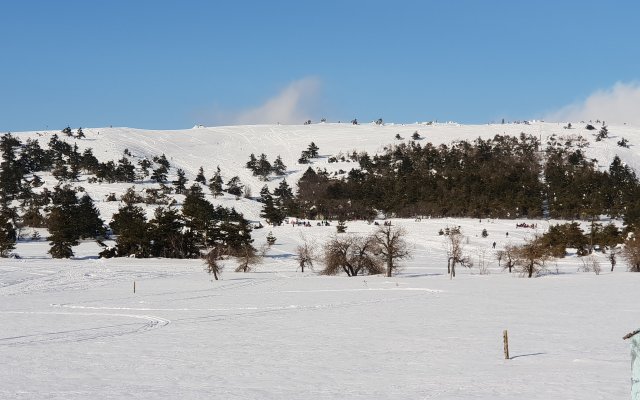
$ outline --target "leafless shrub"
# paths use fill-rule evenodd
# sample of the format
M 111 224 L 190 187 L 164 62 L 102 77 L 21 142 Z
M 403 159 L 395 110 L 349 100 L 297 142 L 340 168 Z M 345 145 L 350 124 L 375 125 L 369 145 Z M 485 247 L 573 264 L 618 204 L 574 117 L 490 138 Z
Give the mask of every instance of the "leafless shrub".
M 516 269 L 522 276 L 526 276 L 530 278 L 535 274 L 537 276 L 546 270 L 546 263 L 550 258 L 547 251 L 541 243 L 538 236 L 522 245 L 514 247 L 514 256 Z
M 488 267 L 488 263 L 486 259 L 486 254 L 487 250 L 482 248 L 477 250 L 478 262 L 478 267 L 480 275 L 488 275 L 489 273 Z
M 601 271 L 601 267 L 600 264 L 594 255 L 588 255 L 590 256 L 581 257 L 582 266 L 580 268 L 581 271 L 586 272 L 593 272 L 597 275 L 599 275 Z
M 237 259 L 239 263 L 238 267 L 235 270 L 235 272 L 248 272 L 252 270 L 255 265 L 262 263 L 262 257 L 258 253 L 254 247 L 250 246 L 243 246 L 242 248 L 237 250 L 234 255 Z
M 345 272 L 348 276 L 356 276 L 360 273 L 379 274 L 384 272 L 383 265 L 379 257 L 375 255 L 376 244 L 372 239 L 353 234 L 345 235 L 335 236 L 328 241 L 323 247 L 325 268 L 321 273 L 327 275 L 336 275 L 341 271 Z
M 305 266 L 313 270 L 313 263 L 318 259 L 317 250 L 317 244 L 315 240 L 311 240 L 303 236 L 302 239 L 303 240 L 302 244 L 298 245 L 295 250 L 296 254 L 296 260 L 297 260 L 302 273 L 304 273 Z

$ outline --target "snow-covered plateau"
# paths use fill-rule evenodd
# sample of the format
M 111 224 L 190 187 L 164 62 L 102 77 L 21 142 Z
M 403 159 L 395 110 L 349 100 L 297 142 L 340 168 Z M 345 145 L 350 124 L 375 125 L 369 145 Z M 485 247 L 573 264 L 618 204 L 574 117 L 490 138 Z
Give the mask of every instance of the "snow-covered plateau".
M 596 254 L 602 273 L 582 272 L 583 260 L 571 252 L 567 257 L 547 262 L 547 271 L 535 280 L 508 273 L 498 264 L 496 252 L 508 244 L 519 244 L 561 221 L 427 218 L 390 220 L 393 225 L 405 227 L 412 256 L 394 276 L 323 276 L 316 270 L 299 271 L 295 250 L 304 240 L 321 244 L 337 232 L 334 226 L 266 226 L 253 232 L 256 247 L 263 246 L 270 231 L 277 239 L 258 266 L 249 273 L 234 272 L 234 261 L 228 260 L 218 282 L 204 270 L 203 260 L 98 258 L 99 245 L 87 240 L 75 248 L 73 259 L 51 259 L 46 240 L 30 240 L 26 231 L 13 252 L 21 258 L 0 259 L 0 399 L 559 399 L 627 399 L 630 393 L 630 346 L 621 336 L 640 327 L 640 307 L 634 303 L 640 286 L 640 274 L 627 272 L 622 259 L 612 272 L 605 254 Z M 532 134 L 544 143 L 550 137 L 584 136 L 590 144 L 583 150 L 605 170 L 615 155 L 637 171 L 640 167 L 640 129 L 625 125 L 609 126 L 610 138 L 596 142 L 578 121 L 571 130 L 562 124 L 535 122 L 525 124 L 460 125 L 450 124 L 375 125 L 330 124 L 209 127 L 177 131 L 156 131 L 125 128 L 84 128 L 85 138 L 76 141 L 81 150 L 91 147 L 99 161 L 118 160 L 126 149 L 138 158 L 165 154 L 172 166 L 169 178 L 181 167 L 192 181 L 201 165 L 208 178 L 219 165 L 225 180 L 237 175 L 257 195 L 264 184 L 244 166 L 250 153 L 265 153 L 271 161 L 279 154 L 288 168 L 286 179 L 293 187 L 309 165 L 296 164 L 301 152 L 313 140 L 322 155 L 310 165 L 332 171 L 352 169 L 352 162 L 328 163 L 328 157 L 355 151 L 381 152 L 399 133 L 407 142 L 415 131 L 434 144 L 506 135 Z M 466 251 L 475 262 L 473 269 L 459 268 L 455 279 L 448 277 L 444 238 L 437 231 L 458 225 L 464 234 Z M 133 184 L 89 184 L 85 175 L 76 183 L 94 198 L 104 220 L 108 222 L 120 203 L 104 201 L 109 192 L 121 193 Z M 261 202 L 226 194 L 215 199 L 207 194 L 212 203 L 235 208 L 256 224 L 260 219 Z M 365 221 L 347 221 L 348 233 L 371 233 L 378 227 Z M 55 132 L 13 132 L 21 141 L 38 138 L 44 145 Z M 503 356 L 503 330 L 509 331 L 510 360 Z M 45 186 L 53 187 L 56 178 L 44 173 Z M 615 145 L 623 137 L 629 141 L 629 149 Z M 275 178 L 266 184 L 275 188 L 282 178 Z M 155 184 L 147 182 L 134 184 L 138 189 Z M 524 221 L 536 228 L 515 228 Z

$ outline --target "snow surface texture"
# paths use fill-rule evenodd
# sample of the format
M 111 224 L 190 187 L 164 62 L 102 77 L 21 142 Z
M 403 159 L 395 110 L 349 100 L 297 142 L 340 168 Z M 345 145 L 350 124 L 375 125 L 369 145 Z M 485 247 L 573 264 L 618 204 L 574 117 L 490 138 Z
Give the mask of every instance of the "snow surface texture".
M 604 256 L 600 255 L 601 275 L 578 271 L 582 261 L 573 255 L 549 264 L 549 273 L 538 279 L 522 279 L 501 270 L 491 243 L 497 242 L 496 250 L 544 231 L 553 221 L 536 221 L 538 229 L 516 229 L 517 220 L 426 219 L 391 221 L 408 229 L 413 255 L 397 276 L 329 277 L 298 271 L 293 249 L 305 238 L 321 243 L 335 233 L 335 227 L 266 227 L 253 233 L 259 248 L 270 229 L 278 240 L 254 273 L 234 273 L 232 261 L 227 262 L 221 281 L 213 281 L 200 260 L 134 259 L 95 259 L 98 247 L 88 241 L 75 248 L 75 260 L 53 260 L 45 256 L 49 245 L 44 241 L 21 241 L 15 251 L 23 259 L 3 259 L 0 266 L 0 399 L 120 399 L 124 398 L 243 399 L 626 399 L 630 395 L 629 344 L 620 337 L 639 326 L 639 311 L 635 303 L 640 274 L 626 273 L 621 262 L 612 273 Z M 334 124 L 206 128 L 167 132 L 118 128 L 84 129 L 87 139 L 77 141 L 81 148 L 92 147 L 100 160 L 118 159 L 126 147 L 137 157 L 166 154 L 173 167 L 184 168 L 191 180 L 202 164 L 208 178 L 219 164 L 226 180 L 236 174 L 257 193 L 263 184 L 243 168 L 250 152 L 267 154 L 272 161 L 279 153 L 291 172 L 287 180 L 293 184 L 308 166 L 295 163 L 301 152 L 313 140 L 323 156 L 312 165 L 332 170 L 351 168 L 351 163 L 328 164 L 325 157 L 354 150 L 380 151 L 398 132 L 407 140 L 416 129 L 428 141 L 438 143 L 523 132 L 541 136 L 581 134 L 592 142 L 585 152 L 606 167 L 616 153 L 635 169 L 640 163 L 636 148 L 622 149 L 614 144 L 623 135 L 633 144 L 640 139 L 639 130 L 627 127 L 608 127 L 612 138 L 596 143 L 582 127 L 565 131 L 560 124 L 468 126 L 444 125 L 387 126 Z M 465 244 L 476 265 L 484 257 L 490 274 L 458 268 L 455 280 L 448 279 L 443 241 L 437 230 L 458 225 L 467 237 Z M 121 192 L 130 185 L 91 185 L 79 182 L 92 195 L 107 222 L 119 204 L 102 202 L 108 192 Z M 235 207 L 253 221 L 259 220 L 260 203 L 226 196 L 215 203 Z M 375 227 L 364 222 L 348 222 L 348 232 L 370 233 Z M 509 329 L 511 360 L 502 359 L 502 329 Z M 53 132 L 39 134 L 44 145 Z M 17 133 L 23 141 L 37 133 Z

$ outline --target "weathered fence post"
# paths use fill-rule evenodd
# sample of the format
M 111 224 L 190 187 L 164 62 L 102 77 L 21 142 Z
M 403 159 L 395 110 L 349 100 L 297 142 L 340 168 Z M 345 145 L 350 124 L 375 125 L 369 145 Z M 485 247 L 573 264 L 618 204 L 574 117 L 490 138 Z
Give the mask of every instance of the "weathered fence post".
M 508 337 L 508 333 L 507 330 L 504 330 L 503 333 L 503 338 L 504 352 L 504 356 L 507 361 L 510 357 L 509 356 Z
M 624 340 L 631 338 L 631 400 L 640 400 L 640 334 L 640 329 L 623 336 Z

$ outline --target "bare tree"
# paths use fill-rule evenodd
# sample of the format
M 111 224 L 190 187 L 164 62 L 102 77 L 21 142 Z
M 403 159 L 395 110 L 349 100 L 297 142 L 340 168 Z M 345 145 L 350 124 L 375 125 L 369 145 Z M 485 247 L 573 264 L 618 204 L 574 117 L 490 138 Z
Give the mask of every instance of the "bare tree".
M 372 239 L 352 234 L 336 236 L 329 240 L 324 247 L 324 254 L 325 268 L 321 273 L 327 275 L 336 275 L 342 270 L 349 276 L 356 276 L 360 273 L 377 274 L 383 273 L 384 269 L 380 258 L 375 255 L 376 244 Z
M 306 266 L 313 270 L 313 263 L 317 258 L 317 245 L 315 241 L 310 241 L 307 237 L 302 237 L 303 242 L 296 247 L 296 258 L 299 264 L 302 274 Z
M 208 252 L 203 256 L 205 263 L 205 268 L 207 272 L 214 275 L 215 280 L 218 280 L 220 275 L 222 271 L 222 266 L 220 263 L 221 256 L 219 248 L 215 247 Z
M 515 262 L 515 266 L 517 270 L 522 276 L 527 275 L 530 279 L 534 274 L 538 274 L 546 268 L 546 262 L 550 257 L 547 251 L 541 243 L 538 237 L 535 238 L 520 246 L 516 246 L 514 250 Z
M 625 245 L 622 254 L 628 265 L 628 270 L 632 272 L 640 272 L 640 240 L 634 236 L 632 236 L 625 241 Z
M 446 240 L 444 244 L 447 254 L 447 272 L 452 280 L 455 275 L 455 266 L 459 264 L 466 268 L 470 268 L 473 266 L 473 262 L 469 256 L 464 254 L 464 242 L 463 244 L 464 237 L 459 230 L 453 230 L 446 236 Z
M 505 263 L 502 270 L 508 269 L 508 272 L 511 273 L 513 268 L 515 265 L 515 246 L 511 244 L 507 244 L 503 250 L 496 251 L 496 257 L 498 261 L 500 266 L 501 261 L 504 261 Z
M 371 238 L 377 248 L 376 251 L 382 258 L 386 265 L 386 276 L 391 277 L 394 270 L 398 268 L 397 260 L 402 260 L 411 256 L 408 246 L 404 238 L 407 234 L 405 229 L 401 227 L 395 227 L 389 225 L 385 226 L 380 226 L 377 231 L 373 234 Z
M 249 245 L 247 245 L 238 250 L 235 255 L 239 261 L 239 265 L 235 270 L 235 272 L 248 272 L 252 270 L 252 266 L 254 266 L 262 262 L 262 258 L 255 248 Z

